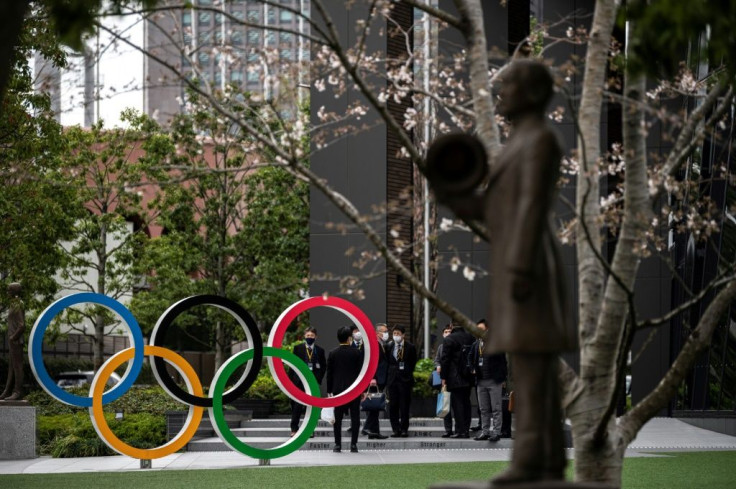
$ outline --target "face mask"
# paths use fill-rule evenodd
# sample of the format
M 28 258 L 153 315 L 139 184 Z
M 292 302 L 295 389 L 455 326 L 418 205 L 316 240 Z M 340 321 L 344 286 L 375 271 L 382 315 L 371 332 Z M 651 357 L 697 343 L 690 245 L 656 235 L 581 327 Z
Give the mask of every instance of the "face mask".
M 312 346 L 314 344 L 315 340 L 315 338 L 305 338 L 305 341 L 308 346 Z
M 443 337 L 445 338 L 450 335 L 448 334 L 450 333 L 443 333 Z
M 385 333 L 382 333 L 382 339 L 383 341 L 387 341 L 389 338 L 389 334 L 387 332 L 383 332 Z
M 353 333 L 353 335 L 352 335 L 355 341 L 358 342 L 362 340 L 362 333 L 360 332 L 355 332 L 357 333 Z
M 394 342 L 399 343 L 399 345 L 402 341 L 402 337 L 397 335 L 394 335 L 393 338 Z

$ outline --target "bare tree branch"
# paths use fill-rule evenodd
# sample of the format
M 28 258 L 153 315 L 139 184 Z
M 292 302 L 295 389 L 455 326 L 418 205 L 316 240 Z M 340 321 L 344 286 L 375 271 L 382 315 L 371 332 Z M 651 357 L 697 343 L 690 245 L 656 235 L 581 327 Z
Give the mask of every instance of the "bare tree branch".
M 637 323 L 636 330 L 639 330 L 650 327 L 657 326 L 667 323 L 673 318 L 697 304 L 713 290 L 736 279 L 736 275 L 730 275 L 722 274 L 720 278 L 712 281 L 696 295 L 684 302 L 661 317 L 649 319 Z M 733 267 L 728 271 L 733 272 Z

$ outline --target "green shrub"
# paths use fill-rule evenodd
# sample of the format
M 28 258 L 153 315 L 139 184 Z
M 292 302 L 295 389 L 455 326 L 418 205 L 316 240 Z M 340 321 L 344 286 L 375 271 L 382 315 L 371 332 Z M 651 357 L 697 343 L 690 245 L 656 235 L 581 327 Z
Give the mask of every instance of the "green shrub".
M 112 415 L 106 415 L 110 427 L 118 438 L 137 448 L 151 448 L 162 445 L 166 443 L 166 420 L 164 415 L 155 415 L 144 413 L 137 414 L 125 415 L 121 421 L 111 419 Z
M 437 390 L 432 388 L 428 382 L 432 371 L 428 372 L 418 371 L 416 369 L 413 375 L 415 383 L 412 390 L 412 394 L 416 397 L 425 398 L 433 397 L 437 394 Z
M 123 411 L 125 415 L 141 413 L 163 416 L 166 411 L 177 410 L 185 410 L 189 407 L 177 401 L 166 393 L 159 385 L 154 386 L 138 387 L 134 387 L 123 396 L 105 407 L 105 412 L 116 412 Z
M 270 374 L 267 368 L 261 371 L 253 384 L 244 395 L 245 398 L 252 399 L 258 399 L 275 400 L 275 412 L 279 414 L 285 414 L 290 412 L 290 404 L 289 399 L 280 389 Z
M 83 438 L 76 435 L 68 435 L 61 438 L 55 439 L 49 446 L 48 454 L 55 458 L 73 458 L 111 455 L 115 453 L 98 438 Z
M 435 365 L 433 359 L 428 358 L 424 358 L 417 361 L 415 368 L 415 373 L 417 372 L 430 373 L 435 370 Z
M 117 400 L 105 406 L 103 411 L 112 413 L 121 411 L 127 414 L 143 413 L 157 415 L 164 415 L 166 411 L 187 409 L 188 407 L 171 398 L 160 386 L 154 386 L 140 387 L 136 386 L 130 390 Z M 36 408 L 39 415 L 48 416 L 62 414 L 70 414 L 82 411 L 86 412 L 86 409 L 73 407 L 60 402 L 41 390 L 37 390 L 30 393 L 25 398 Z M 89 385 L 67 389 L 72 394 L 85 397 L 89 395 Z
M 99 438 L 92 424 L 89 413 L 85 410 L 77 413 L 38 417 L 38 438 L 41 454 L 49 454 L 56 458 L 109 455 L 114 453 Z M 166 426 L 165 415 L 153 415 L 145 413 L 125 414 L 123 420 L 116 420 L 114 413 L 105 413 L 105 418 L 110 428 L 117 437 L 125 443 L 137 448 L 152 448 L 166 443 Z

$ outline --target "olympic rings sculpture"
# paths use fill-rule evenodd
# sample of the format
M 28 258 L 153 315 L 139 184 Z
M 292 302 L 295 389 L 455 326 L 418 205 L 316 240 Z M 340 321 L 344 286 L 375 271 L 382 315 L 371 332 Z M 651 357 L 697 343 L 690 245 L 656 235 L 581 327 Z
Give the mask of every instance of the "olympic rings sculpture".
M 206 407 L 213 427 L 219 438 L 233 450 L 257 459 L 271 459 L 285 456 L 300 448 L 314 433 L 322 408 L 343 405 L 355 399 L 368 388 L 378 365 L 378 344 L 369 319 L 357 306 L 341 298 L 318 296 L 298 301 L 283 311 L 272 328 L 265 347 L 256 324 L 247 311 L 235 302 L 218 296 L 204 295 L 188 297 L 170 306 L 158 320 L 146 345 L 139 325 L 132 313 L 121 303 L 107 296 L 94 293 L 78 293 L 61 298 L 53 303 L 40 314 L 30 334 L 28 354 L 34 376 L 45 391 L 59 401 L 74 406 L 88 408 L 94 428 L 105 444 L 118 453 L 140 459 L 155 459 L 169 455 L 183 448 L 196 433 Z M 98 304 L 117 314 L 126 323 L 132 346 L 113 355 L 100 368 L 93 379 L 88 397 L 73 395 L 55 384 L 46 370 L 42 356 L 43 337 L 52 320 L 64 309 L 82 303 Z M 359 329 L 366 340 L 363 364 L 359 376 L 345 391 L 328 398 L 320 398 L 320 388 L 314 375 L 305 362 L 290 352 L 281 349 L 287 328 L 299 314 L 322 305 L 344 313 Z M 115 436 L 104 417 L 103 406 L 123 396 L 133 385 L 141 370 L 145 356 L 152 357 L 151 366 L 157 381 L 168 394 L 180 402 L 190 406 L 187 418 L 180 432 L 167 443 L 157 448 L 141 449 L 130 446 Z M 216 371 L 207 397 L 195 371 L 185 359 L 175 352 L 162 346 L 166 332 L 177 316 L 189 309 L 201 305 L 215 306 L 231 314 L 244 330 L 250 347 L 232 356 Z M 247 445 L 230 430 L 225 421 L 223 406 L 246 392 L 257 378 L 265 356 L 268 360 L 268 367 L 278 386 L 291 399 L 306 406 L 305 420 L 295 435 L 276 447 L 260 448 Z M 125 362 L 130 362 L 121 380 L 107 392 L 103 392 L 113 371 Z M 173 366 L 184 380 L 187 390 L 182 389 L 166 371 L 166 363 Z M 304 392 L 290 380 L 284 367 L 284 361 L 292 368 L 308 392 Z M 244 373 L 230 390 L 225 391 L 226 384 L 237 369 L 244 365 Z

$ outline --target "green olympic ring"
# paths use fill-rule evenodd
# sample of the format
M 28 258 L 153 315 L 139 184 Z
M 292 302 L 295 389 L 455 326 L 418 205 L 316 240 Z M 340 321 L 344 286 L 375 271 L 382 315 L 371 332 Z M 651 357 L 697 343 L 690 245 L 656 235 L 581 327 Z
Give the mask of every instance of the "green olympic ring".
M 208 408 L 213 425 L 219 436 L 231 449 L 257 459 L 270 459 L 282 457 L 299 449 L 310 437 L 314 431 L 320 418 L 321 409 L 310 405 L 306 406 L 305 420 L 295 435 L 282 444 L 272 448 L 264 449 L 250 446 L 239 439 L 230 429 L 225 421 L 222 398 L 228 380 L 238 368 L 254 358 L 254 349 L 247 349 L 233 356 L 220 367 L 215 376 L 216 381 L 209 394 L 212 399 L 212 407 Z M 320 388 L 314 375 L 305 362 L 291 352 L 267 346 L 263 346 L 263 357 L 276 357 L 285 361 L 294 368 L 302 383 L 307 385 L 309 394 L 316 397 L 320 397 Z

